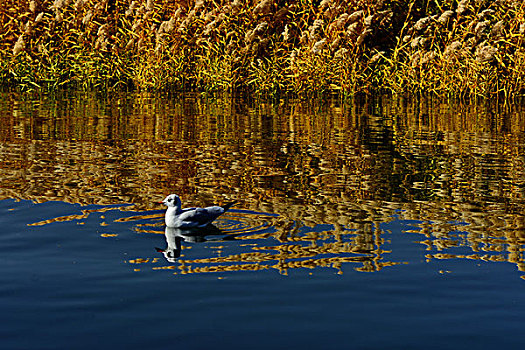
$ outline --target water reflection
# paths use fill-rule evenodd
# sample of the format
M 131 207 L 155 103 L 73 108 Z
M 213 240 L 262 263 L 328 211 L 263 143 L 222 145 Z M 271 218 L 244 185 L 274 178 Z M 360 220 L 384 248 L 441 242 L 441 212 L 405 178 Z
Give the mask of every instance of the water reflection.
M 176 265 L 154 266 L 152 270 L 179 269 L 182 274 L 192 273 L 258 270 L 273 268 L 286 275 L 288 269 L 326 267 L 333 268 L 340 272 L 343 264 L 350 263 L 359 263 L 358 271 L 380 271 L 383 267 L 399 264 L 384 261 L 385 255 L 389 253 L 380 249 L 381 238 L 379 236 L 366 238 L 362 233 L 349 230 L 341 234 L 334 235 L 334 227 L 327 225 L 321 225 L 317 227 L 306 227 L 295 221 L 288 229 L 277 232 L 266 232 L 234 231 L 230 229 L 220 229 L 212 225 L 201 229 L 185 230 L 167 227 L 165 229 L 167 248 L 156 248 L 157 252 L 162 253 L 169 263 L 180 263 Z M 191 255 L 185 256 L 181 252 L 186 248 L 188 243 L 212 243 L 219 244 L 212 256 L 197 258 Z M 137 258 L 129 261 L 134 264 L 140 264 L 159 261 L 152 259 Z M 239 241 L 230 246 L 225 242 L 234 241 Z M 236 254 L 231 254 L 230 250 L 237 250 Z M 156 232 L 140 229 L 141 232 Z M 220 226 L 227 226 L 220 220 Z M 274 239 L 279 236 L 279 240 Z
M 166 260 L 171 263 L 175 263 L 179 257 L 180 259 L 182 248 L 182 241 L 187 242 L 198 243 L 222 240 L 234 239 L 235 235 L 227 235 L 214 225 L 208 225 L 207 227 L 196 229 L 185 229 L 166 227 L 164 234 L 166 238 L 167 245 L 166 249 L 156 248 L 156 251 L 163 254 Z M 210 238 L 211 235 L 214 238 Z
M 337 101 L 318 103 L 282 101 L 273 104 L 219 97 L 208 99 L 192 95 L 161 97 L 145 94 L 102 96 L 86 93 L 31 97 L 3 93 L 0 102 L 0 198 L 30 199 L 36 202 L 55 200 L 79 204 L 116 205 L 133 202 L 133 207 L 121 210 L 146 211 L 156 209 L 150 203 L 168 193 L 182 193 L 189 204 L 202 206 L 231 199 L 239 201 L 239 208 L 278 216 L 260 215 L 261 220 L 242 224 L 257 229 L 239 234 L 235 239 L 246 243 L 246 250 L 230 255 L 185 260 L 186 271 L 275 268 L 282 272 L 294 267 L 339 266 L 346 262 L 359 263 L 358 270 L 377 271 L 389 263 L 380 226 L 395 217 L 416 223 L 407 233 L 416 235 L 427 251 L 427 259 L 477 259 L 512 262 L 523 272 L 525 173 L 525 114 L 522 106 L 484 103 L 473 105 L 453 104 L 440 101 L 381 98 L 341 103 Z M 67 221 L 68 217 L 58 214 L 51 221 Z M 254 219 L 250 214 L 239 221 Z

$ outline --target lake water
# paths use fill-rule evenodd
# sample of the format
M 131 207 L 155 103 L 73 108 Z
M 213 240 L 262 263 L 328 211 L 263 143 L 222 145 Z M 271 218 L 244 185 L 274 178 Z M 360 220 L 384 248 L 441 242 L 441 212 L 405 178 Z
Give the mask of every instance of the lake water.
M 525 209 L 525 106 L 487 103 L 469 104 L 385 97 L 342 101 L 259 101 L 239 98 L 180 95 L 61 93 L 52 96 L 5 93 L 0 94 L 0 282 L 0 349 L 13 349 L 460 349 L 522 348 L 525 338 Z M 165 230 L 160 202 L 168 193 L 179 193 L 186 207 L 238 201 L 235 207 L 216 222 L 216 227 L 193 233 Z

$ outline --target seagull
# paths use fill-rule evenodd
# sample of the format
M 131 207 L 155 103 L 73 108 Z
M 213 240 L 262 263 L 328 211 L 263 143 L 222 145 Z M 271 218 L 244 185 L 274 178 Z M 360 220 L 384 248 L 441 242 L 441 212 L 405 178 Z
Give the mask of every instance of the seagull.
M 170 194 L 161 202 L 167 206 L 165 217 L 165 222 L 167 227 L 176 228 L 198 228 L 205 227 L 213 222 L 218 217 L 227 211 L 230 207 L 236 203 L 235 201 L 226 204 L 222 206 L 212 206 L 204 208 L 190 208 L 182 209 L 180 197 L 175 194 Z

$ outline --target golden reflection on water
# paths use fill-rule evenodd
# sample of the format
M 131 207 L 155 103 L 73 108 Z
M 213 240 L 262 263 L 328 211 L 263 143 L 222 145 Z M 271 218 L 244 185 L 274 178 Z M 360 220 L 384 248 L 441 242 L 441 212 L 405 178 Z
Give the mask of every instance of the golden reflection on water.
M 53 96 L 30 97 L 2 92 L 0 103 L 0 198 L 28 199 L 37 202 L 54 200 L 83 204 L 135 204 L 120 210 L 159 209 L 151 204 L 170 192 L 181 194 L 187 206 L 202 205 L 236 199 L 242 209 L 280 215 L 270 223 L 276 232 L 239 235 L 238 239 L 259 243 L 247 246 L 244 254 L 193 259 L 180 258 L 180 273 L 267 269 L 274 268 L 285 274 L 289 268 L 328 266 L 339 270 L 343 264 L 351 263 L 361 271 L 377 271 L 394 263 L 388 261 L 379 224 L 393 220 L 392 216 L 420 222 L 413 230 L 427 251 L 426 259 L 470 259 L 512 262 L 523 272 L 525 173 L 525 112 L 523 106 L 515 105 L 445 103 L 441 101 L 389 98 L 357 100 L 350 103 L 283 101 L 267 103 L 224 97 L 206 99 L 194 95 L 161 97 L 145 94 L 99 96 L 95 94 L 70 92 Z M 333 225 L 333 229 L 313 235 L 299 235 L 291 222 L 310 227 L 323 224 Z M 80 223 L 92 213 L 85 209 L 77 216 L 61 216 L 30 224 L 39 225 L 72 220 Z M 468 254 L 455 252 L 461 247 L 470 249 Z M 141 215 L 123 220 L 145 219 Z
M 384 256 L 391 252 L 380 248 L 384 242 L 378 230 L 371 232 L 345 230 L 337 234 L 332 228 L 310 232 L 299 233 L 299 226 L 287 231 L 280 229 L 276 232 L 254 233 L 253 227 L 249 227 L 244 230 L 233 231 L 224 229 L 224 223 L 219 220 L 220 233 L 230 237 L 217 241 L 212 241 L 207 238 L 196 235 L 173 234 L 169 236 L 168 231 L 177 231 L 179 230 L 166 228 L 166 239 L 168 247 L 161 251 L 169 263 L 177 262 L 177 265 L 151 266 L 152 270 L 175 270 L 181 274 L 209 272 L 248 271 L 254 271 L 268 269 L 276 269 L 282 274 L 287 274 L 289 269 L 303 268 L 310 269 L 321 267 L 334 269 L 342 273 L 342 265 L 351 264 L 358 271 L 370 272 L 379 271 L 384 267 L 401 264 L 401 262 L 386 261 Z M 184 252 L 192 247 L 189 242 L 205 242 L 212 246 L 208 256 L 200 259 Z M 223 244 L 231 240 L 236 240 L 238 246 L 242 248 L 242 253 L 228 254 Z M 159 259 L 141 258 L 135 258 L 127 261 L 131 264 L 159 264 Z M 140 225 L 137 231 L 143 233 L 161 233 L 146 225 Z M 249 216 L 248 212 L 239 211 L 236 215 L 242 214 Z M 177 237 L 181 237 L 177 244 Z

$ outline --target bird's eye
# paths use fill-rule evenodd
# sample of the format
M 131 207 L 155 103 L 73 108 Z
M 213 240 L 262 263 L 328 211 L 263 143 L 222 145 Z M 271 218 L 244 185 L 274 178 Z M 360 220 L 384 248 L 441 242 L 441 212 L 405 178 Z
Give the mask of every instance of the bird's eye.
M 172 200 L 172 198 L 170 198 L 169 197 L 168 202 L 171 202 Z

